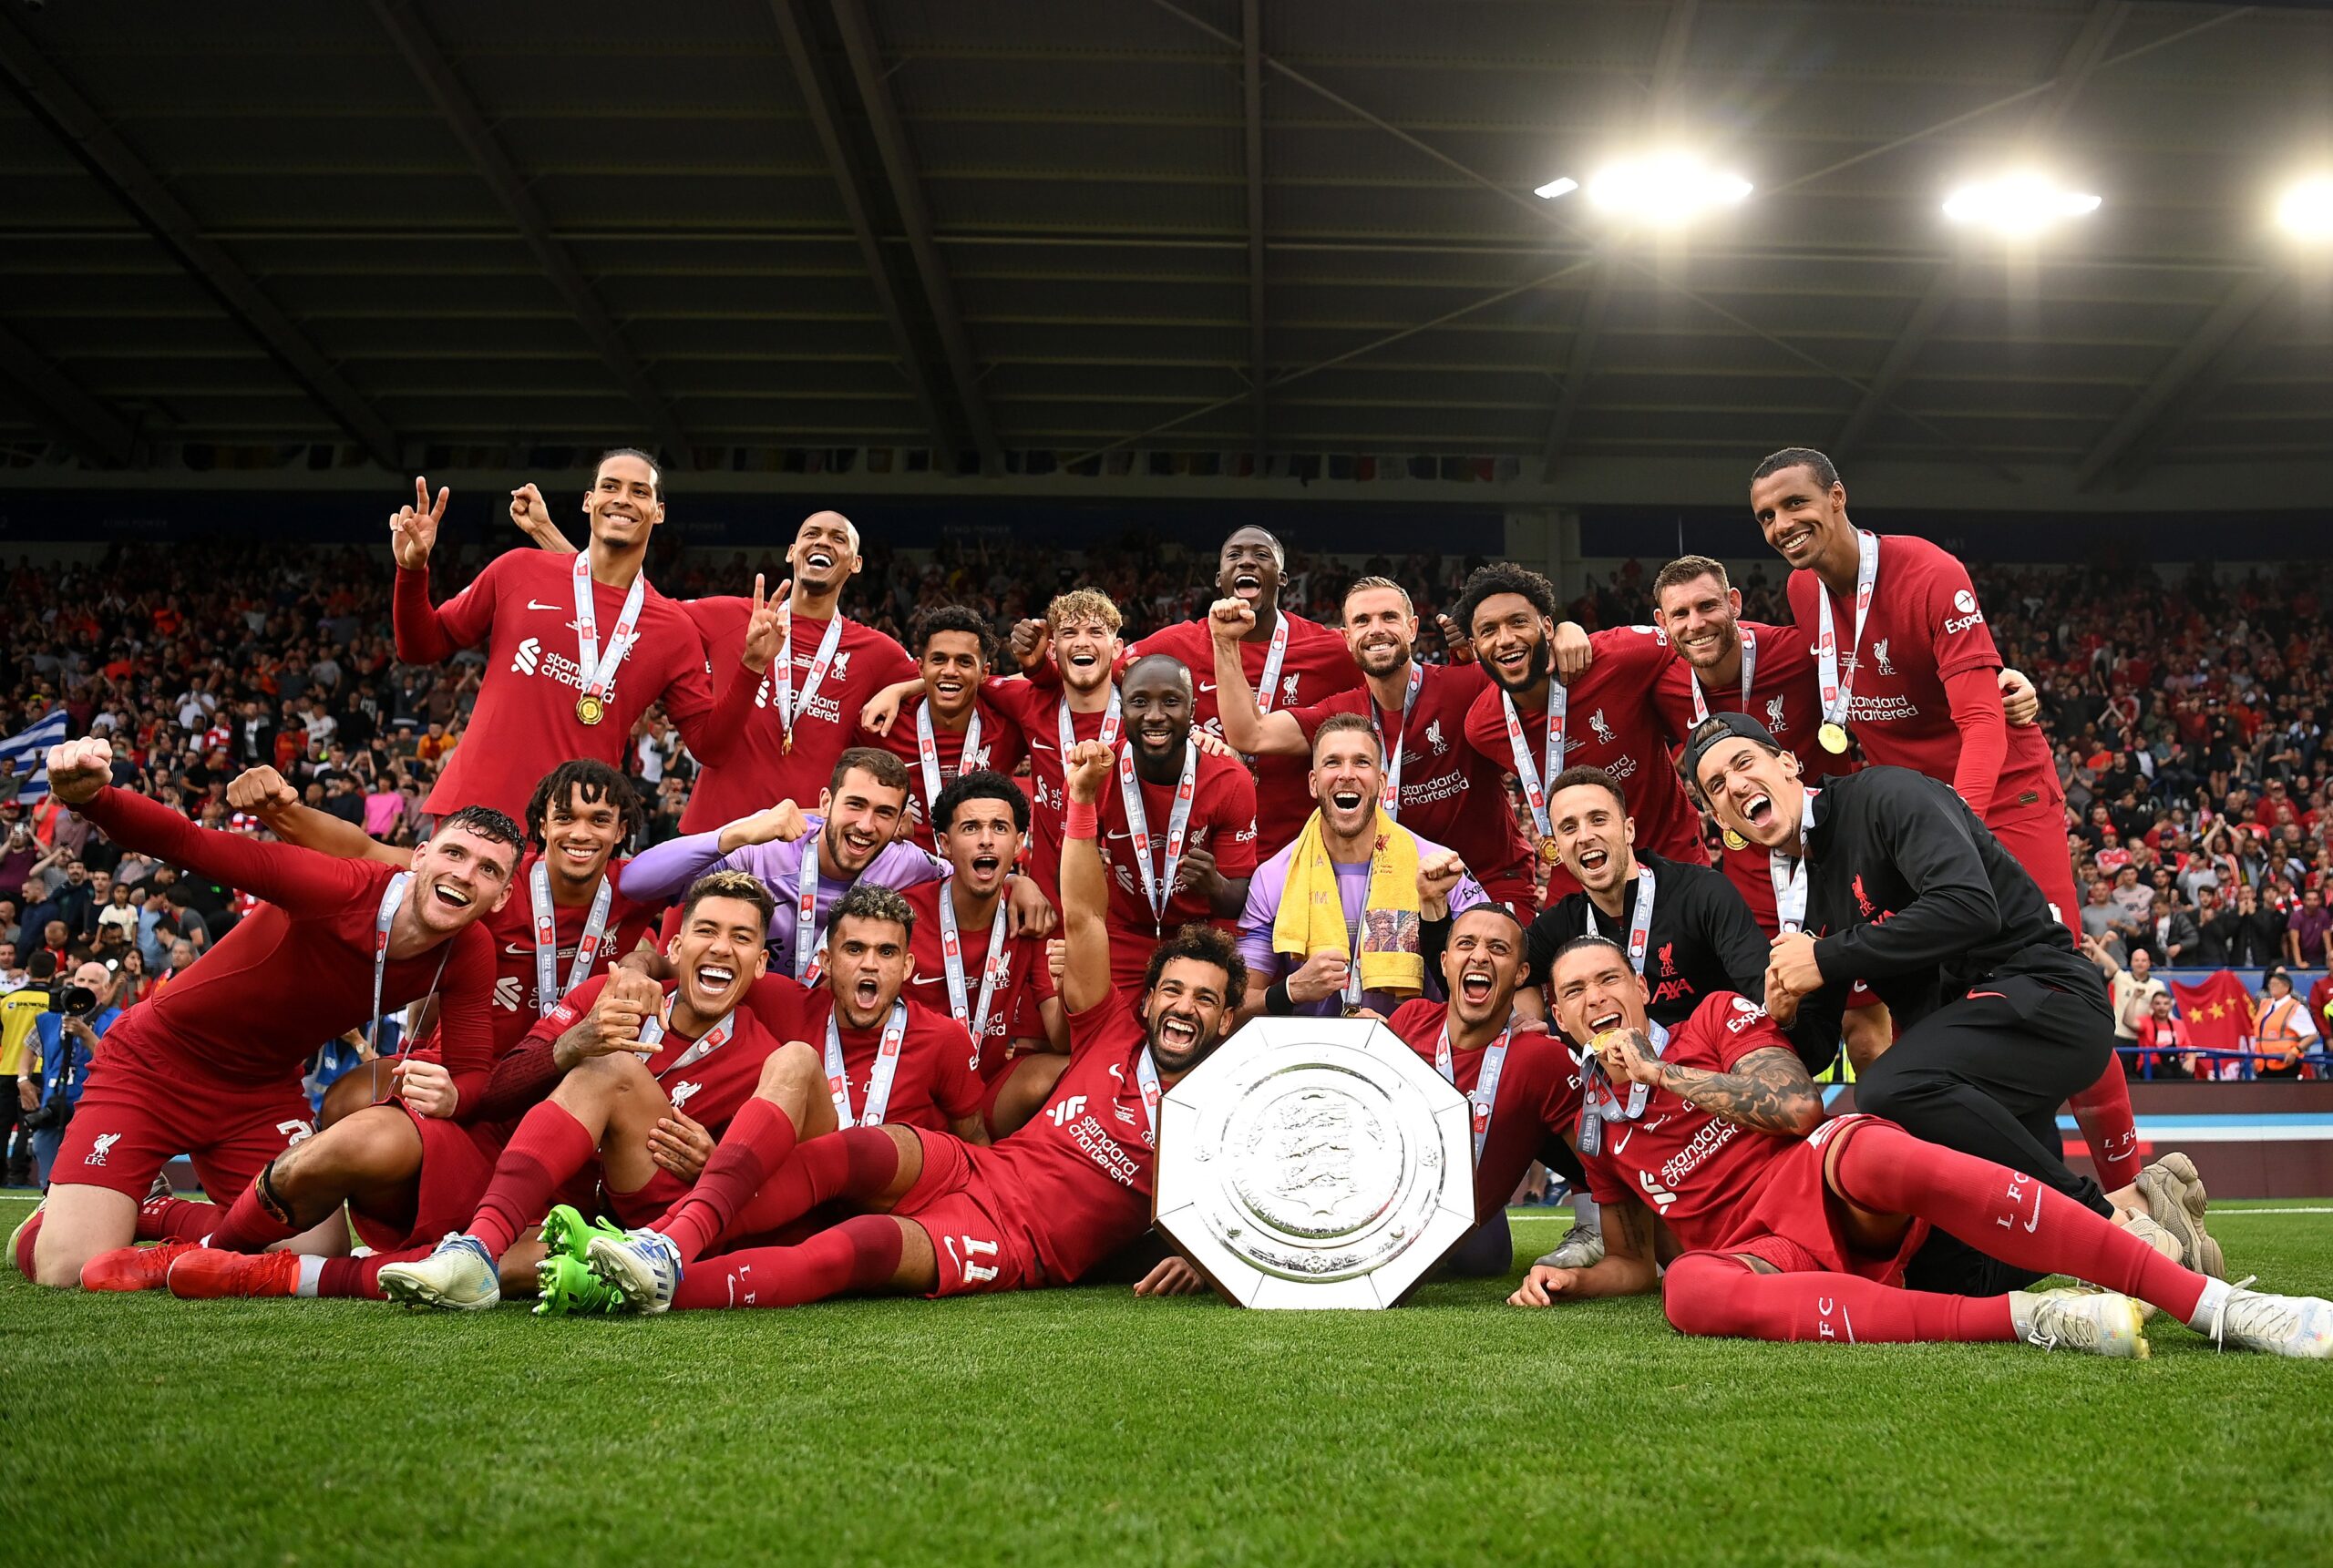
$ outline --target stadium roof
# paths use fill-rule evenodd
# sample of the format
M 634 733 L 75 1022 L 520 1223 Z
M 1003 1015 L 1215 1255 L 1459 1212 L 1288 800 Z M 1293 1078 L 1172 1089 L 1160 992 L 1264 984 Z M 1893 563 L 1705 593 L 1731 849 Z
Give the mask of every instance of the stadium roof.
M 15 0 L 0 21 L 0 475 L 53 486 L 192 466 L 378 473 L 441 451 L 478 468 L 622 440 L 647 441 L 706 469 L 782 471 L 801 449 L 890 452 L 882 471 L 998 476 L 1055 476 L 1093 454 L 1100 474 L 1200 473 L 1460 472 L 1547 497 L 1667 500 L 1783 444 L 1827 445 L 1847 467 L 2056 503 L 2212 492 L 2211 473 L 2241 472 L 2249 500 L 2324 501 L 2333 438 L 2333 268 L 2279 241 L 2267 217 L 2276 179 L 2333 163 L 2333 15 L 2324 9 L 2012 0 L 1783 4 L 1769 0 L 767 0 L 179 5 Z M 1671 237 L 1626 232 L 1532 188 L 1639 147 L 1691 144 L 1754 182 L 1752 197 Z M 1938 203 L 1954 183 L 2034 157 L 2105 202 L 2019 253 L 1946 223 Z

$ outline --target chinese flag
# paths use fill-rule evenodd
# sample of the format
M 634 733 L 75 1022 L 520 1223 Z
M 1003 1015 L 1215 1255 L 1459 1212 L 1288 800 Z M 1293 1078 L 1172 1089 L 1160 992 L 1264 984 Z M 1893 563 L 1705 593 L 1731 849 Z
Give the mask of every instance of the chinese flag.
M 2170 986 L 2195 1047 L 2217 1050 L 2238 1050 L 2252 1032 L 2253 998 L 2244 981 L 2231 970 L 2222 968 L 2195 985 L 2172 979 Z

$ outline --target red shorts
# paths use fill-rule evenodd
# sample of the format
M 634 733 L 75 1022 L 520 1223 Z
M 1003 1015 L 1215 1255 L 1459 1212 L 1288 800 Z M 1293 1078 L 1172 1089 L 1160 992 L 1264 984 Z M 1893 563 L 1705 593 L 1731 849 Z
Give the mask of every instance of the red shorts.
M 1985 825 L 2006 851 L 2032 876 L 2054 913 L 2080 942 L 2081 900 L 2074 886 L 2061 804 L 2047 800 L 2030 804 L 1996 805 L 1996 820 L 1989 818 Z
M 650 1181 L 638 1190 L 622 1194 L 601 1185 L 600 1193 L 601 1207 L 607 1216 L 627 1229 L 645 1227 L 652 1225 L 691 1191 L 694 1184 L 658 1166 Z
M 420 1116 L 398 1100 L 390 1103 L 411 1118 L 422 1141 L 422 1162 L 415 1181 L 413 1214 L 407 1225 L 367 1214 L 351 1204 L 350 1221 L 362 1243 L 376 1251 L 402 1250 L 435 1243 L 447 1235 L 465 1230 L 473 1218 L 514 1123 L 501 1121 L 466 1126 L 443 1118 Z
M 1795 1149 L 1763 1168 L 1755 1201 L 1722 1245 L 1703 1250 L 1755 1256 L 1785 1273 L 1815 1272 L 1852 1275 L 1890 1286 L 1900 1286 L 1907 1261 L 1929 1237 L 1930 1223 L 1914 1218 L 1892 1253 L 1883 1256 L 1855 1248 L 1847 1238 L 1845 1204 L 1826 1188 L 1823 1167 L 1831 1143 L 1852 1135 L 1856 1125 L 1879 1120 L 1867 1115 L 1852 1114 L 1824 1122 Z
M 927 1233 L 936 1255 L 938 1284 L 932 1297 L 1002 1292 L 1042 1286 L 1045 1281 L 1041 1263 L 1024 1251 L 1012 1231 L 1001 1223 L 993 1193 L 974 1165 L 965 1144 L 954 1136 L 918 1130 L 924 1162 L 922 1174 L 892 1211 L 896 1217 L 913 1219 Z
M 168 1163 L 181 1153 L 190 1155 L 198 1181 L 216 1204 L 231 1204 L 273 1157 L 314 1132 L 313 1109 L 295 1071 L 276 1085 L 231 1081 L 212 1076 L 192 1059 L 127 1050 L 100 1053 L 63 1138 L 52 1168 L 55 1183 L 106 1187 L 141 1201 Z

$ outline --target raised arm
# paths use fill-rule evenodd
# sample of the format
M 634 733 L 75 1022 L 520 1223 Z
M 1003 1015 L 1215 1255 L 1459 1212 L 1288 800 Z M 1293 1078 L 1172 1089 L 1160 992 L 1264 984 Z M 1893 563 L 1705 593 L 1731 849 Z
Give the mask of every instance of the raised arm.
M 119 845 L 179 865 L 298 915 L 325 915 L 335 911 L 365 886 L 369 877 L 355 865 L 289 845 L 262 843 L 232 833 L 205 830 L 164 806 L 108 784 L 112 753 L 108 742 L 92 738 L 67 742 L 50 750 L 47 764 L 53 793 Z
M 1257 623 L 1253 610 L 1238 599 L 1223 599 L 1213 604 L 1208 623 L 1218 687 L 1218 712 L 1226 741 L 1236 750 L 1251 754 L 1302 754 L 1309 749 L 1302 726 L 1289 712 L 1262 712 L 1243 669 L 1240 641 Z
M 1111 993 L 1110 940 L 1106 926 L 1107 881 L 1099 853 L 1099 801 L 1113 767 L 1111 749 L 1091 741 L 1078 743 L 1064 760 L 1069 802 L 1060 873 L 1065 956 L 1059 989 L 1064 1003 L 1073 1015 L 1102 1004 Z
M 511 491 L 510 517 L 513 523 L 540 549 L 560 555 L 573 555 L 579 548 L 570 541 L 553 521 L 539 488 L 531 482 Z
M 659 904 L 677 898 L 696 878 L 719 866 L 726 857 L 751 845 L 799 840 L 808 830 L 807 819 L 791 801 L 783 801 L 763 811 L 733 821 L 718 830 L 682 836 L 648 848 L 627 863 L 619 876 L 619 890 L 627 899 L 642 904 Z
M 229 784 L 227 800 L 231 809 L 253 813 L 282 841 L 343 859 L 373 861 L 404 869 L 411 866 L 411 850 L 380 844 L 356 825 L 303 804 L 290 784 L 272 766 L 248 768 Z
M 416 477 L 416 501 L 391 516 L 392 553 L 397 569 L 393 597 L 393 629 L 398 659 L 410 663 L 439 663 L 484 637 L 485 622 L 477 611 L 477 584 L 455 596 L 442 610 L 431 603 L 427 564 L 451 491 L 441 487 L 433 504 L 425 477 Z
M 763 596 L 764 579 L 758 573 L 740 661 L 726 673 L 711 713 L 700 727 L 697 737 L 687 741 L 691 752 L 704 764 L 715 767 L 729 761 L 753 716 L 753 701 L 782 645 L 782 630 L 777 608 L 790 593 L 790 579 L 774 598 Z

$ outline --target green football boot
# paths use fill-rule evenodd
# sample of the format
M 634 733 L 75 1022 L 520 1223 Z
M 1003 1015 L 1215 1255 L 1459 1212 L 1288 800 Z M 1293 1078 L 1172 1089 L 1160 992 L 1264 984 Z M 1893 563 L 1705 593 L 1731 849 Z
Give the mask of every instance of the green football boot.
M 606 1284 L 580 1259 L 555 1250 L 537 1266 L 540 1298 L 533 1310 L 537 1316 L 607 1316 L 626 1310 L 622 1291 Z
M 604 1235 L 622 1240 L 625 1231 L 604 1218 L 587 1221 L 574 1206 L 561 1204 L 549 1210 L 539 1233 L 551 1257 L 566 1256 L 580 1263 L 587 1260 L 589 1245 L 594 1236 Z

